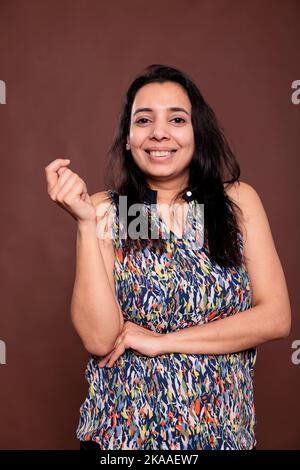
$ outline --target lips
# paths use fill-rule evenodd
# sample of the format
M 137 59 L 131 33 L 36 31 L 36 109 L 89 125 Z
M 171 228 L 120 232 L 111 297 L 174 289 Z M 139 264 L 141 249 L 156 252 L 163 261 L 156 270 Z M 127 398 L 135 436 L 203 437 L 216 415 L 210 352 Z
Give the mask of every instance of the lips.
M 146 150 L 145 152 L 149 160 L 155 163 L 160 163 L 167 162 L 172 160 L 176 150 L 170 151 L 167 152 L 169 153 L 161 154 L 161 155 L 153 153 L 152 155 L 150 152 L 150 150 Z
M 152 151 L 153 152 L 176 152 L 177 150 L 178 149 L 166 148 L 152 148 L 148 149 L 145 149 L 146 152 L 149 153 Z
M 162 158 L 166 159 L 171 157 L 175 154 L 176 150 L 177 149 L 163 150 L 165 151 L 159 150 L 161 151 L 155 150 L 156 151 L 147 149 L 145 151 L 149 157 L 155 159 Z

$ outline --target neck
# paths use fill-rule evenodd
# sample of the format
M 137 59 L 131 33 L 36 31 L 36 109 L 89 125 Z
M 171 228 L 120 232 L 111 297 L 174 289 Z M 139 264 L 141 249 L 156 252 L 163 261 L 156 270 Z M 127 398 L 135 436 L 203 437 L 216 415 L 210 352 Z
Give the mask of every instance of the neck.
M 184 189 L 188 186 L 188 179 L 186 178 L 179 181 L 165 182 L 159 182 L 152 180 L 147 180 L 148 185 L 152 190 L 157 191 L 157 203 L 166 204 L 171 204 L 173 201 L 176 194 Z

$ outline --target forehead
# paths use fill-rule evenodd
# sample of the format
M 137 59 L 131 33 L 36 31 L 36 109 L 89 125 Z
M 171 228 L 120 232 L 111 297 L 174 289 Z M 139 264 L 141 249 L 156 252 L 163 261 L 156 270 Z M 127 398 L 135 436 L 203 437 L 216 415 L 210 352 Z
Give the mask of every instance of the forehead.
M 184 88 L 179 84 L 172 82 L 166 82 L 162 83 L 151 83 L 146 85 L 139 89 L 135 96 L 132 107 L 132 113 L 139 107 L 147 107 L 157 110 L 175 106 L 184 107 L 187 111 L 191 111 L 191 104 L 188 96 Z

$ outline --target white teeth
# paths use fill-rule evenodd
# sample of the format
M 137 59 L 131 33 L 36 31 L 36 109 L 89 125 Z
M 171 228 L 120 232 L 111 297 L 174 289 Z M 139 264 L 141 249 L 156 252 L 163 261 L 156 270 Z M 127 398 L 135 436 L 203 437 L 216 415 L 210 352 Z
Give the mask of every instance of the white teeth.
M 149 152 L 151 156 L 160 157 L 167 156 L 171 154 L 173 152 L 171 151 L 149 151 Z

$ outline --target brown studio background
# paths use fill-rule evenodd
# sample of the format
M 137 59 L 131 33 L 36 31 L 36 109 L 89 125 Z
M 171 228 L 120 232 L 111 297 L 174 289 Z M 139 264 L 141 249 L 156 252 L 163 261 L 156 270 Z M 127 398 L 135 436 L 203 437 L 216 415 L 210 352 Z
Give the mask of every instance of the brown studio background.
M 124 93 L 134 76 L 151 63 L 162 63 L 177 67 L 191 75 L 216 113 L 232 145 L 241 166 L 241 180 L 253 185 L 263 201 L 288 284 L 293 316 L 292 332 L 289 338 L 258 346 L 255 380 L 258 449 L 300 449 L 300 409 L 298 396 L 300 367 L 291 362 L 292 342 L 300 337 L 298 272 L 299 260 L 299 125 L 300 107 L 291 102 L 291 83 L 300 78 L 300 67 L 298 57 L 300 4 L 296 1 L 177 1 L 156 0 L 142 3 L 138 0 L 119 1 L 73 0 L 0 0 L 0 77 L 7 85 L 7 103 L 0 106 L 1 188 L 1 289 L 0 339 L 5 341 L 7 349 L 6 365 L 0 365 L 0 449 L 79 449 L 79 443 L 75 436 L 80 406 L 89 390 L 83 374 L 88 356 L 70 322 L 70 304 L 75 272 L 76 224 L 72 217 L 53 203 L 47 196 L 44 167 L 57 157 L 67 155 L 71 160 L 71 168 L 85 180 L 90 194 L 105 189 L 103 174 L 107 151 L 112 139 Z

